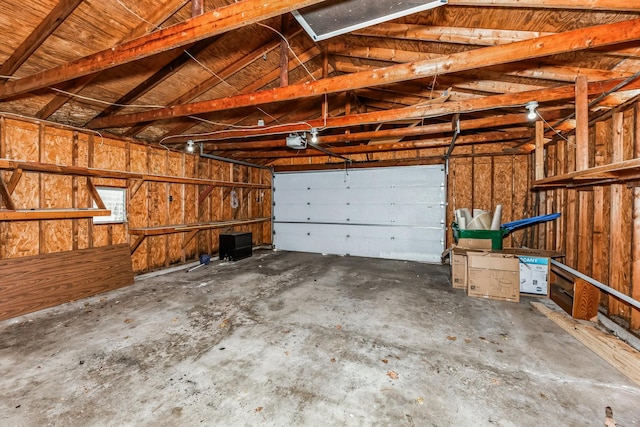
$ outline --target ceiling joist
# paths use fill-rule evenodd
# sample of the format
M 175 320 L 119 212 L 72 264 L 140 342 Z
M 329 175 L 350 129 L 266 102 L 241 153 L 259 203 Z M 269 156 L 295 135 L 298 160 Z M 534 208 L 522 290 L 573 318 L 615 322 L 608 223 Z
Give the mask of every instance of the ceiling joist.
M 640 39 L 640 18 L 611 24 L 606 24 L 508 44 L 488 47 L 447 55 L 443 57 L 395 65 L 370 71 L 361 72 L 346 76 L 340 76 L 248 94 L 216 99 L 144 112 L 114 116 L 97 120 L 92 124 L 92 128 L 108 128 L 125 126 L 143 122 L 166 119 L 229 109 L 304 98 L 374 86 L 463 71 L 557 54 L 610 45 Z

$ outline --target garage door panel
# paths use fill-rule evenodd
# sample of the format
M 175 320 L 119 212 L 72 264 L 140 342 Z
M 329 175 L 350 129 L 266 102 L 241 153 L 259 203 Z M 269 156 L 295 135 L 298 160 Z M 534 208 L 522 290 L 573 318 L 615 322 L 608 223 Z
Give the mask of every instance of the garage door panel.
M 278 249 L 335 254 L 437 262 L 444 247 L 445 190 L 443 168 L 437 165 L 390 168 L 360 169 L 345 171 L 323 171 L 276 174 L 274 178 L 274 244 Z
M 336 204 L 356 204 L 365 203 L 373 201 L 380 201 L 381 194 L 384 194 L 384 202 L 397 204 L 412 201 L 415 203 L 439 203 L 443 200 L 444 194 L 444 185 L 440 182 L 437 186 L 407 187 L 404 188 L 396 186 L 387 185 L 383 187 L 371 187 L 342 189 L 336 188 L 329 189 L 323 188 L 284 189 L 279 186 L 276 190 L 277 196 L 277 202 L 286 205 L 307 203 L 307 201 L 314 203 L 328 202 Z
M 395 205 L 370 203 L 365 205 L 348 205 L 330 204 L 289 205 L 287 209 L 283 209 L 274 219 L 279 222 L 305 222 L 359 224 L 398 225 L 416 226 L 421 225 L 435 225 L 439 227 L 446 208 L 440 205 L 394 204 Z
M 433 254 L 433 247 L 438 247 L 442 245 L 442 228 L 418 227 L 386 227 L 327 224 L 303 224 L 291 223 L 289 224 L 280 224 L 275 236 L 278 242 L 277 248 L 295 251 L 344 255 L 353 255 L 379 258 L 398 259 L 427 262 L 440 262 L 440 252 Z

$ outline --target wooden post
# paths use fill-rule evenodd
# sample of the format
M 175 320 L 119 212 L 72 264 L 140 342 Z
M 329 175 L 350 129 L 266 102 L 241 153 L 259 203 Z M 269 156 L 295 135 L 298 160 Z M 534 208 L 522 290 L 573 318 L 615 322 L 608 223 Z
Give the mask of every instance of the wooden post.
M 44 124 L 40 124 L 38 128 L 38 154 L 40 163 L 45 163 L 45 128 Z M 45 221 L 39 219 L 38 223 L 39 227 L 39 254 L 45 253 L 46 243 L 45 235 L 46 227 Z M 42 173 L 38 173 L 38 180 L 39 185 L 38 192 L 38 205 L 39 209 L 43 209 L 44 207 L 43 199 L 45 195 L 45 184 Z
M 204 1 L 202 0 L 193 0 L 191 1 L 192 5 L 192 17 L 201 16 L 204 12 Z
M 610 278 L 609 283 L 611 287 L 627 295 L 631 295 L 629 286 L 631 266 L 631 250 L 630 221 L 632 217 L 628 214 L 632 209 L 629 190 L 622 184 L 611 184 L 610 229 L 611 234 L 610 245 L 610 259 L 615 261 L 610 270 Z M 624 126 L 623 113 L 617 112 L 613 114 L 612 125 L 612 162 L 616 163 L 624 160 Z M 608 298 L 608 312 L 609 316 L 617 316 L 628 319 L 630 315 L 629 306 L 612 297 Z
M 289 44 L 287 40 L 283 39 L 280 46 L 280 87 L 285 87 L 289 85 L 289 77 L 288 73 L 289 61 Z M 281 30 L 281 35 L 286 35 L 288 30 L 288 14 L 282 15 Z
M 541 119 L 535 122 L 535 180 L 541 179 L 545 177 L 545 172 L 544 163 L 545 159 L 544 150 L 544 123 Z
M 640 188 L 636 186 L 633 190 L 633 225 L 632 248 L 632 272 L 631 276 L 633 281 L 631 292 L 631 296 L 636 300 L 640 300 Z M 634 120 L 635 124 L 634 141 L 634 158 L 640 158 L 640 103 L 636 102 L 634 109 Z M 632 309 L 630 327 L 631 331 L 640 329 L 640 310 Z

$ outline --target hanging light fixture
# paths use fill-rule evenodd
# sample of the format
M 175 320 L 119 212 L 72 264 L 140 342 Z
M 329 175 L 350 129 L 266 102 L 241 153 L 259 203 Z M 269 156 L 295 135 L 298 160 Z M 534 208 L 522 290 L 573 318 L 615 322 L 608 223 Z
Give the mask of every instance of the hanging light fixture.
M 194 143 L 192 140 L 188 140 L 187 143 L 186 148 L 186 152 L 191 153 L 193 153 L 195 148 Z
M 529 111 L 526 117 L 530 120 L 535 120 L 538 116 L 536 109 L 538 106 L 538 102 L 536 101 L 531 101 L 526 104 L 526 107 Z

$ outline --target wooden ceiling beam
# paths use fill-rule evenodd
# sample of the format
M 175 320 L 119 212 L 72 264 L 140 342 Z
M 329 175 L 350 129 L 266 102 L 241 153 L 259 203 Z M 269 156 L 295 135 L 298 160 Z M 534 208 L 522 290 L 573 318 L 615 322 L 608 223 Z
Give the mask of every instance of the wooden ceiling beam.
M 327 135 L 319 134 L 319 145 L 326 145 L 367 141 L 375 141 L 379 139 L 394 138 L 401 138 L 409 136 L 421 136 L 445 133 L 449 133 L 453 131 L 450 120 L 446 122 L 417 126 L 388 129 L 384 129 L 376 131 L 355 132 Z M 521 125 L 528 123 L 525 112 L 517 114 L 510 114 L 477 119 L 461 120 L 460 125 L 461 131 L 495 128 L 506 126 Z M 225 142 L 219 141 L 213 144 L 205 142 L 207 148 L 214 151 L 227 150 L 262 149 L 284 147 L 284 140 L 281 136 L 279 140 L 235 142 Z M 546 120 L 558 120 L 564 114 L 562 110 L 539 111 Z M 221 137 L 226 134 L 217 134 L 215 138 Z
M 5 76 L 12 76 L 42 44 L 77 7 L 81 4 L 83 0 L 60 0 L 44 19 L 40 23 L 18 47 L 8 59 L 4 62 L 0 68 L 0 75 Z M 0 77 L 0 81 L 5 80 Z
M 611 24 L 600 25 L 503 45 L 487 47 L 448 55 L 441 58 L 431 59 L 395 65 L 374 70 L 334 77 L 312 82 L 267 90 L 254 93 L 210 100 L 138 113 L 126 114 L 97 120 L 93 128 L 108 128 L 125 126 L 142 122 L 166 119 L 221 110 L 317 96 L 372 86 L 377 86 L 421 78 L 452 73 L 546 56 L 567 52 L 571 52 L 640 39 L 640 18 Z
M 555 34 L 550 32 L 475 28 L 442 26 L 435 26 L 394 23 L 383 23 L 355 31 L 352 34 L 370 37 L 392 38 L 406 40 L 413 40 L 484 46 L 490 46 L 510 43 Z
M 344 147 L 331 147 L 330 150 L 336 154 L 344 155 L 406 150 L 419 149 L 448 146 L 452 142 L 450 137 L 405 142 L 378 144 L 360 145 Z M 456 141 L 456 145 L 464 145 L 508 141 L 514 141 L 533 137 L 533 130 L 525 130 L 527 131 L 501 132 L 502 131 L 479 133 L 481 134 L 459 136 Z M 288 150 L 256 152 L 238 152 L 234 153 L 236 157 L 240 158 L 249 157 L 253 159 L 266 158 L 302 157 L 317 156 L 326 156 L 326 153 L 309 148 L 303 151 L 286 149 Z
M 204 39 L 190 46 L 179 55 L 168 62 L 161 68 L 152 75 L 115 101 L 114 103 L 95 116 L 93 120 L 111 115 L 123 109 L 125 105 L 134 101 L 148 92 L 178 71 L 200 53 L 208 48 L 215 41 L 210 39 Z
M 280 77 L 281 72 L 281 68 L 276 68 L 252 83 L 238 91 L 239 94 L 247 93 L 251 93 L 273 82 Z M 289 71 L 293 70 L 300 66 L 300 62 L 305 63 L 320 55 L 321 52 L 317 46 L 314 46 L 299 55 L 297 59 L 293 59 L 289 61 Z M 193 122 L 182 123 L 174 127 L 163 135 L 163 138 L 180 134 L 185 132 L 199 123 L 195 121 Z M 216 117 L 208 116 L 203 117 L 204 120 L 214 120 Z M 313 75 L 314 78 L 318 78 L 320 75 Z M 138 127 L 144 126 L 142 124 L 135 126 Z M 215 79 L 219 82 L 219 79 Z
M 519 93 L 495 95 L 433 105 L 422 105 L 400 108 L 392 110 L 353 114 L 349 116 L 330 117 L 325 120 L 321 119 L 308 120 L 304 125 L 296 123 L 277 126 L 271 126 L 269 130 L 258 128 L 245 130 L 241 135 L 236 133 L 236 137 L 244 136 L 245 137 L 272 134 L 304 131 L 313 126 L 320 129 L 339 128 L 369 124 L 375 124 L 407 119 L 422 119 L 445 116 L 458 113 L 464 114 L 476 111 L 482 111 L 503 108 L 521 108 L 523 116 L 526 112 L 524 107 L 527 102 L 535 100 L 541 103 L 559 101 L 574 100 L 575 90 L 573 84 L 561 87 L 544 89 Z M 589 95 L 598 95 L 610 90 L 622 82 L 622 78 L 605 82 L 593 82 L 588 84 Z M 625 90 L 640 89 L 640 81 L 635 81 L 624 87 Z M 225 133 L 220 133 L 216 135 L 225 135 Z
M 136 27 L 125 37 L 120 41 L 127 41 L 141 36 L 157 29 L 159 25 L 166 21 L 170 17 L 175 14 L 178 10 L 184 6 L 184 0 L 169 0 L 161 6 L 159 6 L 140 24 Z M 60 88 L 70 93 L 58 93 L 43 107 L 36 113 L 36 117 L 42 119 L 47 119 L 71 99 L 73 98 L 73 94 L 79 93 L 95 79 L 101 73 L 94 73 L 69 82 L 65 82 Z
M 627 0 L 449 0 L 447 5 L 452 6 L 505 7 L 519 8 L 566 9 L 598 10 L 613 11 L 622 11 L 635 12 L 640 11 L 640 4 Z
M 590 81 L 599 80 L 607 80 L 616 78 L 629 77 L 631 73 L 575 67 L 550 65 L 530 62 L 520 62 L 516 63 L 487 67 L 485 70 L 503 73 L 511 76 L 567 82 L 574 82 L 577 75 L 586 75 Z M 332 43 L 328 45 L 328 52 L 335 55 L 400 63 L 409 62 L 425 59 L 442 57 L 445 55 L 383 48 L 355 46 L 339 43 Z M 347 72 L 355 72 L 364 70 L 356 65 L 346 64 L 341 69 Z M 337 59 L 336 63 L 342 66 L 342 62 Z
M 0 88 L 0 99 L 4 99 L 51 86 L 90 74 L 111 68 L 205 39 L 217 35 L 307 6 L 322 2 L 324 0 L 272 0 L 268 2 L 260 0 L 244 0 L 192 18 L 172 26 L 135 39 L 91 55 L 33 75 L 4 83 Z
M 167 106 L 178 105 L 189 102 L 210 90 L 217 85 L 221 83 L 221 79 L 225 80 L 263 56 L 280 46 L 280 41 L 276 39 L 265 44 L 244 57 L 240 60 L 233 63 L 221 70 L 216 71 L 216 75 L 210 77 L 204 81 L 194 86 L 188 91 L 179 96 L 167 104 Z M 140 133 L 151 124 L 146 123 L 133 126 L 125 132 L 124 136 L 132 137 Z M 289 35 L 289 38 L 298 34 L 303 30 L 298 30 Z M 175 128 L 186 126 L 186 124 L 180 124 Z M 174 134 L 169 131 L 164 136 Z

